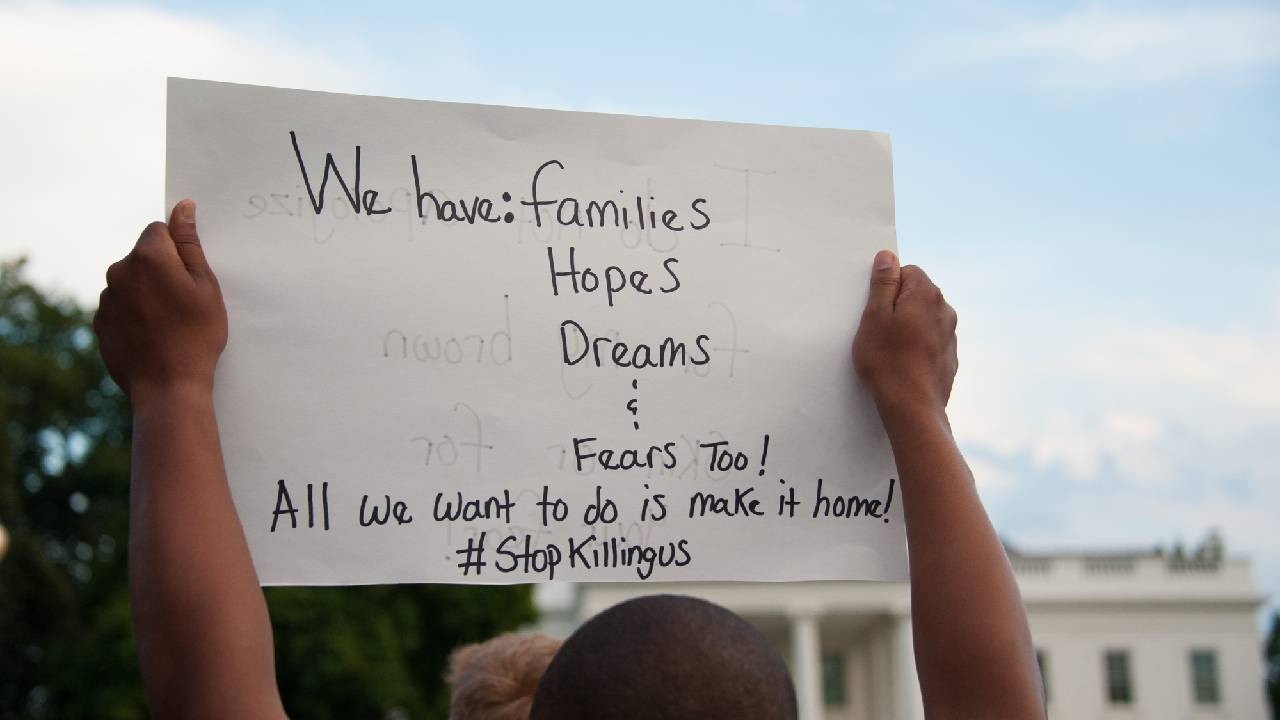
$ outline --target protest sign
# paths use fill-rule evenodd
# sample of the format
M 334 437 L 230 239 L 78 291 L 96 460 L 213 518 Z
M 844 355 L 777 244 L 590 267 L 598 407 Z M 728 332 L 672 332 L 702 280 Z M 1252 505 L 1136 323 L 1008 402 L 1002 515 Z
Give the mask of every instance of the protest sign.
M 895 246 L 890 146 L 884 134 L 402 100 L 170 79 L 168 98 L 167 202 L 193 197 L 205 252 L 221 283 L 230 319 L 230 341 L 216 374 L 215 400 L 229 482 L 260 578 L 266 585 L 443 582 L 904 579 L 906 564 L 901 496 L 887 440 L 869 397 L 854 376 L 850 353 L 875 251 Z

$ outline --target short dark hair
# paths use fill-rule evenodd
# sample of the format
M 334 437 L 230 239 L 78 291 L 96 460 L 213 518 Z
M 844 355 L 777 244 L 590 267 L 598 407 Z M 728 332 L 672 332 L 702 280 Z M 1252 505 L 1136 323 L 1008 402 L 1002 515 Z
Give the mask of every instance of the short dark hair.
M 592 618 L 567 639 L 546 670 L 535 695 L 530 714 L 530 720 L 722 720 L 794 720 L 797 715 L 795 691 L 784 660 L 770 642 L 754 627 L 724 607 L 696 598 L 658 594 L 622 602 Z

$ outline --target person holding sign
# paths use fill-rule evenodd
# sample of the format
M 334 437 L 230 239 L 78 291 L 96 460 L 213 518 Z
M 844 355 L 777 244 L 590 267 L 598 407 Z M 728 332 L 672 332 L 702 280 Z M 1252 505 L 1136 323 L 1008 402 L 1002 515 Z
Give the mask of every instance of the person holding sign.
M 177 203 L 168 223 L 151 223 L 130 254 L 110 267 L 94 324 L 106 368 L 132 401 L 134 415 L 129 540 L 129 579 L 136 639 L 149 703 L 156 717 L 277 718 L 286 716 L 275 679 L 270 619 L 226 480 L 212 398 L 214 370 L 227 338 L 227 318 L 216 276 L 205 258 L 196 230 L 194 202 Z M 892 445 L 905 501 L 916 662 L 928 718 L 1043 718 L 1045 714 L 1025 613 L 1004 552 L 980 502 L 972 476 L 955 443 L 945 411 L 957 365 L 955 313 L 926 274 L 916 266 L 900 267 L 894 254 L 884 250 L 875 257 L 869 298 L 853 346 L 853 366 L 872 394 Z M 531 718 L 685 718 L 681 707 L 708 718 L 795 718 L 795 696 L 778 657 L 760 644 L 763 639 L 721 607 L 671 598 L 626 603 L 587 623 L 557 651 L 535 692 Z M 674 666 L 685 680 L 676 687 L 665 681 Z

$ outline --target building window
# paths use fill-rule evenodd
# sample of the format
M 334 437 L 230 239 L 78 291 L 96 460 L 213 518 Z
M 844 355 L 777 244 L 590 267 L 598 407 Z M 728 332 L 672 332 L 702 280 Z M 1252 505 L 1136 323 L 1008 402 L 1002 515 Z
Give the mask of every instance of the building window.
M 846 705 L 846 682 L 845 659 L 843 654 L 825 653 L 822 658 L 822 681 L 824 700 L 826 706 L 840 707 Z
M 1050 698 L 1050 692 L 1048 679 L 1047 652 L 1042 649 L 1036 649 L 1035 654 L 1036 660 L 1040 675 L 1044 700 L 1047 704 Z
M 1105 655 L 1105 669 L 1108 701 L 1113 704 L 1129 704 L 1133 702 L 1133 694 L 1130 656 L 1127 650 L 1108 650 Z
M 1194 699 L 1197 704 L 1218 704 L 1220 700 L 1219 681 L 1216 654 L 1213 650 L 1205 649 L 1197 649 L 1191 651 L 1190 658 Z

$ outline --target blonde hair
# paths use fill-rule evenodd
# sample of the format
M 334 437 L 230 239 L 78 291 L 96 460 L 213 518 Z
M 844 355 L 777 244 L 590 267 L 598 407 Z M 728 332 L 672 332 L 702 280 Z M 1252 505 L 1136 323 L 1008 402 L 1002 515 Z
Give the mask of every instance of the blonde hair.
M 511 633 L 499 636 L 485 642 L 458 647 L 451 654 L 446 679 L 451 688 L 450 720 L 528 720 L 531 704 L 541 678 L 562 642 L 542 633 Z

